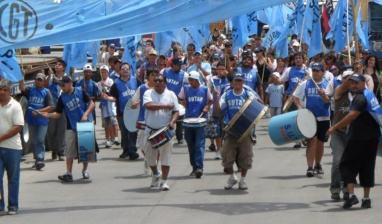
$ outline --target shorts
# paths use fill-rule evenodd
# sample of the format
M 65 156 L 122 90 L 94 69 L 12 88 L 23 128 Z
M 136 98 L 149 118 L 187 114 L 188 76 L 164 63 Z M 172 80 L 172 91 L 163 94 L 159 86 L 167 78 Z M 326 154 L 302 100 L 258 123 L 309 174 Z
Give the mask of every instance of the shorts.
M 158 153 L 160 157 L 159 159 L 161 163 L 162 166 L 170 166 L 171 164 L 171 158 L 173 146 L 174 138 L 170 138 L 172 139 L 157 149 L 154 149 L 149 141 L 147 141 L 147 140 L 150 135 L 151 134 L 144 134 L 144 138 L 146 141 L 144 148 L 146 159 L 149 166 L 155 166 L 157 165 L 157 161 L 158 155 Z
M 77 158 L 78 156 L 78 143 L 77 132 L 76 132 L 72 130 L 66 130 L 66 134 L 65 132 L 66 137 L 65 139 L 66 145 L 65 154 L 66 158 Z
M 328 141 L 328 137 L 326 135 L 327 130 L 330 128 L 330 121 L 328 120 L 326 121 L 316 121 L 317 126 L 317 130 L 315 136 L 317 136 L 317 139 L 323 142 L 327 142 Z
M 226 133 L 223 139 L 223 144 L 221 152 L 222 160 L 222 166 L 225 168 L 231 168 L 236 160 L 238 161 L 238 166 L 243 169 L 248 169 L 252 168 L 253 156 L 253 151 L 252 147 L 253 147 L 251 136 L 247 136 L 240 142 L 239 143 L 237 138 L 230 134 Z
M 144 152 L 145 150 L 145 145 L 147 141 L 147 138 L 145 138 L 145 133 L 144 135 L 145 130 L 142 130 L 138 129 L 137 144 L 137 148 L 138 148 Z
M 117 119 L 113 116 L 109 116 L 109 117 L 102 118 L 102 127 L 104 128 L 108 128 L 115 125 L 118 125 Z

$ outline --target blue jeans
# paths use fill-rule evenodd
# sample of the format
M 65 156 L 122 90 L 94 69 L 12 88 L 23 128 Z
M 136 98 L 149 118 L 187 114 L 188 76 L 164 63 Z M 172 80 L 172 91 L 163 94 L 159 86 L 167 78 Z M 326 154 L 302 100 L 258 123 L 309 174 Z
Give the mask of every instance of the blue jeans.
M 4 199 L 4 194 L 3 181 L 4 171 L 8 172 L 7 173 L 8 181 L 8 210 L 18 210 L 19 194 L 20 167 L 21 158 L 22 154 L 22 150 L 20 150 L 5 148 L 0 147 L 0 182 L 2 198 L 0 201 L 0 210 L 4 210 L 5 206 Z
M 123 150 L 123 153 L 127 155 L 128 154 L 135 154 L 137 151 L 136 143 L 137 141 L 137 132 L 129 132 L 125 126 L 124 124 L 123 117 L 124 116 L 117 116 L 119 127 L 121 134 L 121 146 Z
M 34 158 L 36 162 L 34 163 L 42 162 L 44 161 L 45 149 L 45 139 L 48 127 L 49 126 L 42 125 L 38 125 L 28 124 L 30 137 L 32 146 L 34 149 Z
M 330 189 L 331 193 L 340 193 L 341 191 L 341 182 L 342 180 L 340 171 L 339 167 L 341 160 L 343 152 L 344 152 L 347 140 L 345 133 L 341 133 L 341 132 L 336 131 L 332 133 L 331 138 L 330 145 L 332 149 L 333 154 L 333 158 L 331 172 L 331 184 Z
M 187 143 L 190 159 L 190 164 L 192 165 L 193 169 L 193 170 L 198 169 L 203 169 L 203 163 L 205 148 L 205 140 L 206 136 L 205 127 L 191 127 L 193 128 L 188 127 L 184 127 L 185 133 L 185 139 Z

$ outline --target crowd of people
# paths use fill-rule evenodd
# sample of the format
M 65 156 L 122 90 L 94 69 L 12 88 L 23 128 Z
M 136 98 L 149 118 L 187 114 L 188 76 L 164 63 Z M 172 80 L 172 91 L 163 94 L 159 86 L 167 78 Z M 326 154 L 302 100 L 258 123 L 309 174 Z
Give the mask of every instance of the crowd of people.
M 77 123 L 83 121 L 95 121 L 95 101 L 99 101 L 102 123 L 105 133 L 105 148 L 120 144 L 123 151 L 119 157 L 134 160 L 140 157 L 138 148 L 144 157 L 144 172 L 152 175 L 151 186 L 167 192 L 171 187 L 167 180 L 170 173 L 172 151 L 175 140 L 177 144 L 187 144 L 192 177 L 200 179 L 205 171 L 203 163 L 207 137 L 210 142 L 208 148 L 215 153 L 215 160 L 221 160 L 224 170 L 229 176 L 224 188 L 228 190 L 238 183 L 238 189 L 247 190 L 245 178 L 252 166 L 253 146 L 257 141 L 255 128 L 240 141 L 236 135 L 223 131 L 223 127 L 229 124 L 247 100 L 253 99 L 269 107 L 269 117 L 304 108 L 309 109 L 316 119 L 317 129 L 314 137 L 297 143 L 292 147 L 299 148 L 306 144 L 307 177 L 325 174 L 321 162 L 325 144 L 331 135 L 330 145 L 333 151 L 333 163 L 331 169 L 331 199 L 339 202 L 341 191 L 345 200 L 343 208 L 349 208 L 360 202 L 354 192 L 357 174 L 364 193 L 361 207 L 371 208 L 370 188 L 374 186 L 374 171 L 382 114 L 380 93 L 382 81 L 378 58 L 366 49 L 362 50 L 361 60 L 355 61 L 355 52 L 346 51 L 339 55 L 332 53 L 320 54 L 308 59 L 295 36 L 290 43 L 290 56 L 286 58 L 275 58 L 275 53 L 264 48 L 260 37 L 254 35 L 238 54 L 232 51 L 232 42 L 215 29 L 211 41 L 199 51 L 194 44 L 187 44 L 185 53 L 179 43 L 173 41 L 168 51 L 158 56 L 153 40 L 147 40 L 143 60 L 137 62 L 137 68 L 132 68 L 130 64 L 121 61 L 114 45 L 110 45 L 102 57 L 101 80 L 97 83 L 91 79 L 93 68 L 87 63 L 83 68 L 84 79 L 74 82 L 65 72 L 66 62 L 60 59 L 46 77 L 42 72 L 36 75 L 34 87 L 25 87 L 24 80 L 19 83 L 20 90 L 28 99 L 28 109 L 25 116 L 25 121 L 29 126 L 35 162 L 33 168 L 39 170 L 44 169 L 45 141 L 47 137 L 53 160 L 66 161 L 66 172 L 57 178 L 62 181 L 73 182 L 72 165 L 78 154 Z M 0 83 L 0 116 L 2 127 L 0 131 L 0 175 L 7 171 L 9 183 L 8 214 L 16 214 L 18 209 L 18 195 L 20 172 L 21 146 L 19 132 L 24 124 L 24 114 L 19 104 L 11 97 L 12 87 L 10 81 L 3 79 Z M 127 104 L 132 110 L 140 108 L 136 124 L 137 131 L 131 131 L 123 124 Z M 88 163 L 83 161 L 82 178 L 89 179 Z M 163 133 L 166 141 L 155 142 L 155 136 Z M 6 209 L 3 196 L 0 201 L 0 211 Z M 236 176 L 234 166 L 235 162 L 241 179 Z M 288 99 L 292 103 L 283 111 Z M 121 134 L 121 143 L 118 137 L 118 128 Z M 94 151 L 99 151 L 97 142 Z

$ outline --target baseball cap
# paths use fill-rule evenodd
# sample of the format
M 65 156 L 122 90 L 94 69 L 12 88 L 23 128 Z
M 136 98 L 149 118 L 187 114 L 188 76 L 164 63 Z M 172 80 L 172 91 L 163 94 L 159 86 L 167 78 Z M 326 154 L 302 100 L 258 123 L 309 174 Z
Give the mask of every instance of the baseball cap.
M 149 55 L 157 55 L 157 54 L 156 50 L 152 49 L 149 51 Z
M 100 68 L 100 70 L 107 70 L 105 71 L 109 72 L 109 67 L 106 65 L 102 65 Z
M 173 60 L 172 58 L 172 63 L 173 65 L 177 65 L 181 66 L 183 63 L 181 58 L 174 58 Z
M 280 78 L 281 77 L 279 72 L 273 72 L 272 75 L 278 78 Z
M 200 76 L 199 72 L 195 71 L 191 71 L 189 74 L 188 78 L 190 79 L 194 79 L 198 80 L 199 84 L 200 82 L 199 78 Z
M 256 47 L 254 51 L 257 52 L 264 51 L 264 48 L 260 46 L 261 47 Z
M 350 80 L 356 81 L 359 82 L 357 81 L 365 82 L 366 79 L 364 75 L 362 74 L 357 73 L 353 74 L 350 78 Z
M 368 48 L 364 48 L 366 49 L 363 49 L 362 54 L 371 54 L 371 52 Z
M 89 64 L 85 64 L 83 67 L 83 71 L 92 71 L 92 66 Z
M 353 74 L 354 72 L 350 70 L 346 71 L 345 70 L 342 74 L 342 78 L 345 78 Z
M 109 45 L 109 48 L 115 48 L 115 43 L 114 45 L 113 43 Z
M 244 75 L 240 73 L 239 74 L 238 72 L 233 75 L 233 80 L 244 80 Z
M 324 64 L 318 63 L 313 63 L 311 67 L 313 71 L 314 70 L 318 70 L 325 71 L 325 69 L 323 65 Z
M 213 53 L 213 59 L 220 59 L 220 58 L 219 54 L 215 53 L 214 55 Z
M 345 71 L 353 71 L 354 69 L 354 67 L 350 65 L 344 65 L 340 68 L 340 72 L 339 70 L 340 74 L 344 72 Z
M 67 83 L 72 82 L 72 80 L 70 76 L 62 76 L 64 77 L 60 78 L 59 82 L 63 83 Z
M 198 55 L 202 55 L 201 51 L 195 51 L 193 55 L 200 54 Z
M 46 77 L 43 73 L 39 73 L 37 74 L 35 79 L 38 79 L 45 80 L 45 76 Z
M 300 45 L 298 41 L 296 41 L 291 45 L 294 46 L 299 47 Z

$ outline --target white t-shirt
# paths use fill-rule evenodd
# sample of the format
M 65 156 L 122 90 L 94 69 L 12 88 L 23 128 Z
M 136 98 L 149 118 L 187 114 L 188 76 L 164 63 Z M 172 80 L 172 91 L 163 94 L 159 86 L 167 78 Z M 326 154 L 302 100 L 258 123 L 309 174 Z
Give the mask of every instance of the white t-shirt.
M 171 121 L 172 117 L 172 112 L 177 111 L 179 111 L 179 106 L 177 97 L 174 92 L 171 91 L 166 88 L 164 92 L 162 94 L 158 94 L 155 90 L 156 89 L 151 89 L 146 91 L 143 97 L 143 105 L 150 102 L 157 104 L 163 105 L 172 104 L 174 105 L 173 109 L 148 110 L 146 107 L 145 114 L 146 125 L 154 129 L 159 129 L 165 126 Z
M 0 135 L 2 135 L 10 130 L 12 127 L 20 125 L 20 126 L 24 126 L 24 117 L 23 112 L 21 106 L 17 101 L 12 98 L 11 98 L 10 102 L 6 105 L 2 107 L 0 103 L 0 124 L 1 126 L 0 131 Z M 0 143 L 0 147 L 5 148 L 20 150 L 22 149 L 21 139 L 19 134 L 16 134 L 16 135 L 12 137 L 1 142 Z
M 102 118 L 113 116 L 116 116 L 116 111 L 115 102 L 107 101 L 105 106 L 101 107 L 101 112 Z M 105 81 L 105 83 L 109 86 L 111 86 L 107 89 L 110 91 L 110 87 L 112 86 L 114 82 L 112 78 L 107 77 L 107 78 Z M 99 89 L 102 89 L 107 87 L 102 86 L 101 81 L 97 83 Z

